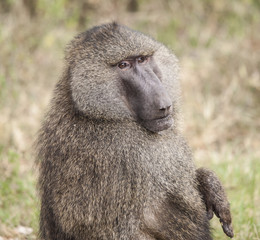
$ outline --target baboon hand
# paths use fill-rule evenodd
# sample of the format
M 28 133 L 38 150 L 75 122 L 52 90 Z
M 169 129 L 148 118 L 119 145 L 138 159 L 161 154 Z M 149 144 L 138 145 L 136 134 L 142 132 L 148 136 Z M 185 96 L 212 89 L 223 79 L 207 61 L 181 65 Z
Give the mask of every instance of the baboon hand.
M 227 236 L 231 238 L 234 236 L 233 232 L 231 215 L 229 203 L 225 194 L 224 188 L 217 177 L 214 172 L 208 170 L 203 168 L 196 169 L 196 175 L 198 183 L 198 188 L 201 194 L 206 205 L 207 215 L 209 220 L 213 218 L 213 212 L 219 218 L 222 228 L 224 232 Z
M 234 234 L 233 235 L 232 221 L 231 214 L 228 202 L 221 201 L 219 202 L 215 202 L 214 199 L 207 199 L 206 203 L 207 213 L 208 218 L 211 219 L 213 218 L 213 211 L 217 217 L 218 217 L 221 224 L 222 228 L 224 232 L 228 237 L 233 238 Z

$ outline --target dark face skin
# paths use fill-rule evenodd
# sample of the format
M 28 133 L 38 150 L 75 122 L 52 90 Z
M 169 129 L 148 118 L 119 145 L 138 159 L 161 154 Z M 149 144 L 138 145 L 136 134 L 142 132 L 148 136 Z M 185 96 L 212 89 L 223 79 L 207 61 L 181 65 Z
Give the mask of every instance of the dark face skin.
M 132 56 L 118 63 L 116 66 L 117 71 L 121 80 L 123 91 L 122 91 L 128 107 L 131 111 L 136 119 L 147 129 L 153 132 L 158 132 L 167 129 L 172 126 L 173 120 L 171 115 L 172 111 L 172 102 L 167 92 L 162 83 L 162 79 L 160 70 L 155 63 L 153 56 Z

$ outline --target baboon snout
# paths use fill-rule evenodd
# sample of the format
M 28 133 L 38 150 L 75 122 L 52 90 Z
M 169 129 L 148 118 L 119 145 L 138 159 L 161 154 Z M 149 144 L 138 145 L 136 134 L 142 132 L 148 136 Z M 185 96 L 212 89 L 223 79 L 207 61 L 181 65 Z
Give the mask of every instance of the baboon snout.
M 173 124 L 172 112 L 173 110 L 172 105 L 170 99 L 167 95 L 166 92 L 164 96 L 161 95 L 160 98 L 153 98 L 150 102 L 145 108 L 141 108 L 141 111 L 139 112 L 139 116 L 141 120 L 141 123 L 144 127 L 153 132 L 158 132 L 170 128 Z
M 173 122 L 172 115 L 173 110 L 172 101 L 162 80 L 162 76 L 155 62 L 153 57 L 149 56 L 144 57 L 142 56 L 132 56 L 118 63 L 118 67 L 117 70 L 122 84 L 123 94 L 127 102 L 127 105 L 134 116 L 144 127 L 153 132 L 158 132 L 166 129 L 172 126 Z
M 155 115 L 154 118 L 161 118 L 166 117 L 172 113 L 172 102 L 169 96 L 168 95 L 167 91 L 162 87 L 161 87 L 160 91 L 155 95 L 153 107 L 155 109 L 153 114 Z M 157 115 L 159 116 L 156 116 Z

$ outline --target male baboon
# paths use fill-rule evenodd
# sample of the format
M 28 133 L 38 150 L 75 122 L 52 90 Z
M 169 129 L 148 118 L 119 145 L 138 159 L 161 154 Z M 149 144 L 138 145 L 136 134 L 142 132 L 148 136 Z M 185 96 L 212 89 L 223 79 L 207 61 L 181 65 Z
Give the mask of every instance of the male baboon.
M 67 48 L 65 71 L 55 90 L 50 109 L 40 131 L 37 143 L 40 174 L 39 183 L 41 202 L 40 227 L 40 237 L 45 240 L 128 239 L 163 240 L 167 239 L 182 240 L 210 240 L 209 218 L 213 217 L 212 210 L 219 217 L 224 231 L 228 236 L 233 237 L 229 207 L 223 188 L 213 172 L 203 169 L 195 169 L 190 149 L 178 130 L 180 91 L 178 79 L 178 64 L 174 55 L 163 45 L 143 34 L 114 23 L 95 27 L 77 36 Z

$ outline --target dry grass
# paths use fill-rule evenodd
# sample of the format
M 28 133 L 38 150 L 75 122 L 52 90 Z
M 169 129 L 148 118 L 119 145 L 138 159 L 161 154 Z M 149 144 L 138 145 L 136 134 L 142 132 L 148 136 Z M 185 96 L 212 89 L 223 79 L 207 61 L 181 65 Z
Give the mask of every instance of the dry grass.
M 180 60 L 182 76 L 184 117 L 183 130 L 193 148 L 197 166 L 203 165 L 215 170 L 226 187 L 230 199 L 233 215 L 236 239 L 260 239 L 260 121 L 260 9 L 257 1 L 252 0 L 228 1 L 170 1 L 140 1 L 138 12 L 129 12 L 121 1 L 90 0 L 87 9 L 80 0 L 71 1 L 61 0 L 56 1 L 38 0 L 35 17 L 30 17 L 22 1 L 4 1 L 0 6 L 0 154 L 0 239 L 35 239 L 37 228 L 38 206 L 35 190 L 32 143 L 49 100 L 54 85 L 62 70 L 63 49 L 69 40 L 78 32 L 97 24 L 114 20 L 150 34 L 173 49 Z M 212 223 L 215 230 L 215 239 L 225 239 L 218 222 L 215 218 Z M 18 225 L 31 228 L 35 231 L 27 235 L 18 229 Z M 9 3 L 9 9 L 3 9 L 4 2 Z

